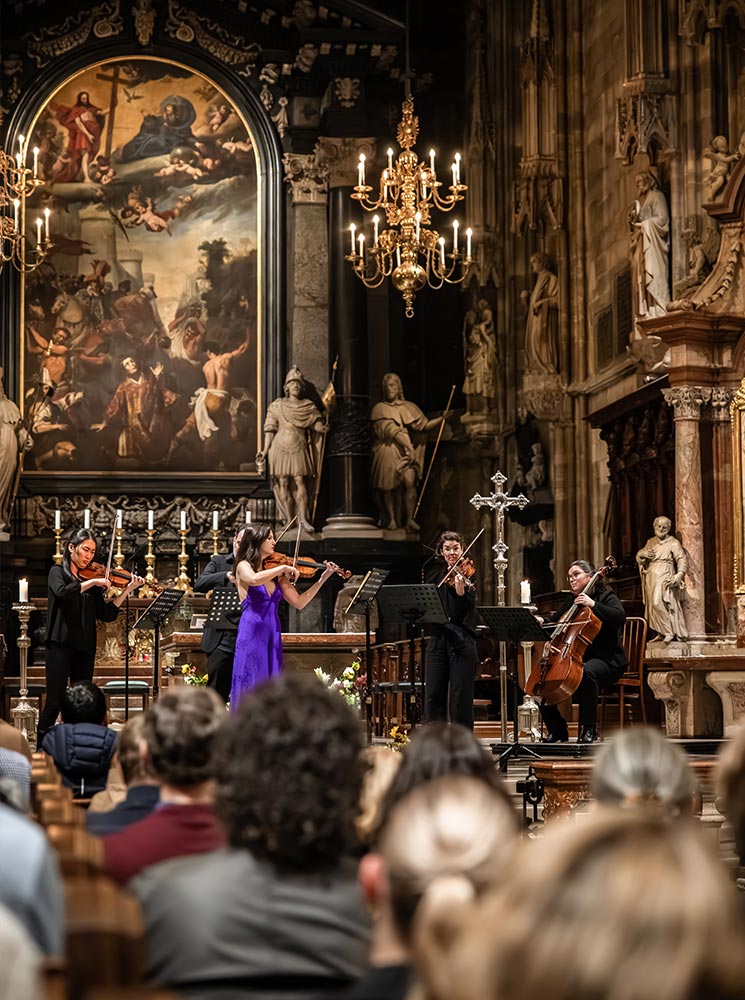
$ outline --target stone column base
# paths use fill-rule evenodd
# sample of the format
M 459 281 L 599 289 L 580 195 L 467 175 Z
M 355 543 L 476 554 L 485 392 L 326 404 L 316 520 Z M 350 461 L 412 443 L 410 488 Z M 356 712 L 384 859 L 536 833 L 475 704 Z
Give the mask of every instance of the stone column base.
M 321 534 L 322 539 L 333 538 L 370 538 L 383 539 L 383 531 L 375 523 L 373 518 L 361 515 L 348 514 L 330 516 L 323 527 Z

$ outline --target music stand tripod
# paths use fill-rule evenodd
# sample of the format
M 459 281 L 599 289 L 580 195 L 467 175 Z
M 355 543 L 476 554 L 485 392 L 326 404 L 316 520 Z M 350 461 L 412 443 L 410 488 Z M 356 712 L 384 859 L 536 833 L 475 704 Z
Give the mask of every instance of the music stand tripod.
M 409 675 L 410 691 L 408 718 L 412 731 L 416 724 L 416 686 L 414 648 L 416 630 L 427 624 L 445 625 L 449 620 L 444 608 L 441 591 L 433 583 L 420 585 L 399 585 L 384 587 L 380 590 L 378 597 L 380 608 L 385 621 L 406 624 L 409 644 Z M 424 670 L 422 668 L 422 704 L 425 705 L 425 693 Z
M 480 607 L 479 613 L 497 640 L 501 642 L 518 644 L 522 642 L 545 642 L 546 634 L 543 628 L 530 611 L 524 607 Z M 518 718 L 517 675 L 513 683 L 513 710 L 514 742 L 499 756 L 499 770 L 505 772 L 510 759 L 518 759 L 522 756 L 539 759 L 541 755 L 530 747 L 520 744 Z M 503 732 L 507 733 L 506 719 Z
M 154 650 L 152 695 L 153 701 L 157 700 L 159 689 L 159 655 L 160 629 L 165 620 L 184 596 L 184 591 L 173 589 L 164 589 L 142 613 L 134 624 L 133 629 L 141 628 L 154 630 Z
M 371 648 L 371 628 L 370 619 L 372 605 L 382 585 L 389 574 L 388 570 L 373 567 L 366 575 L 347 608 L 346 613 L 359 614 L 364 612 L 365 618 L 366 641 L 365 652 L 366 680 L 365 687 L 366 719 L 368 741 L 372 742 L 373 707 L 372 702 L 372 696 L 374 681 Z

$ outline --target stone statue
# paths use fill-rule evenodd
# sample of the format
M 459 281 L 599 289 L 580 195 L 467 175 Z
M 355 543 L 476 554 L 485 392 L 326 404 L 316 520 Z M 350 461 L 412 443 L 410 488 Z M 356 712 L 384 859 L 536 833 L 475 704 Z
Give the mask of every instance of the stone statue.
M 439 426 L 450 412 L 443 413 L 443 418 L 428 419 L 417 405 L 405 399 L 400 378 L 396 373 L 387 373 L 382 380 L 382 400 L 373 406 L 370 415 L 372 435 L 372 483 L 379 509 L 381 526 L 393 532 L 401 525 L 411 532 L 419 532 L 419 526 L 414 519 L 417 496 L 417 481 L 422 476 L 425 446 L 424 433 Z
M 465 376 L 462 390 L 467 400 L 467 410 L 469 414 L 482 413 L 495 408 L 496 398 L 496 373 L 497 357 L 495 331 L 493 314 L 489 301 L 482 297 L 476 304 L 476 308 L 468 311 L 464 320 L 463 333 L 463 341 Z
M 554 271 L 549 256 L 539 250 L 530 257 L 531 270 L 536 274 L 536 281 L 531 294 L 523 290 L 521 297 L 527 308 L 527 317 L 525 339 L 525 349 L 528 372 L 547 374 L 557 374 L 559 366 L 558 322 L 558 305 L 559 285 L 558 278 Z
M 734 162 L 740 159 L 740 152 L 730 153 L 727 138 L 721 134 L 711 139 L 711 144 L 703 149 L 702 156 L 711 162 L 710 172 L 703 180 L 704 202 L 713 202 L 717 197 L 719 192 L 725 187 Z
M 635 175 L 639 198 L 629 212 L 633 299 L 635 319 L 641 319 L 665 315 L 670 300 L 669 287 L 669 213 L 666 200 L 655 176 L 648 170 Z
M 285 524 L 297 514 L 300 526 L 306 531 L 314 530 L 309 520 L 309 486 L 318 472 L 321 439 L 326 430 L 321 411 L 307 395 L 308 388 L 300 370 L 294 366 L 287 374 L 284 387 L 284 397 L 274 400 L 269 406 L 265 417 L 263 450 L 256 455 L 257 468 L 262 475 L 268 458 L 274 496 L 280 516 Z
M 640 570 L 644 603 L 648 624 L 658 633 L 664 642 L 670 642 L 675 638 L 684 639 L 688 636 L 681 600 L 685 585 L 685 576 L 687 569 L 687 557 L 682 545 L 671 533 L 671 522 L 669 518 L 662 516 L 656 518 L 653 523 L 654 534 L 636 554 L 636 560 Z
M 534 493 L 543 486 L 546 480 L 545 458 L 542 445 L 539 441 L 532 445 L 531 454 L 531 465 L 528 471 L 525 475 L 525 485 L 529 492 Z
M 13 502 L 14 502 L 22 453 L 33 447 L 33 441 L 23 424 L 21 414 L 16 404 L 5 395 L 3 384 L 3 369 L 0 367 L 0 534 L 7 534 L 4 529 L 10 524 Z

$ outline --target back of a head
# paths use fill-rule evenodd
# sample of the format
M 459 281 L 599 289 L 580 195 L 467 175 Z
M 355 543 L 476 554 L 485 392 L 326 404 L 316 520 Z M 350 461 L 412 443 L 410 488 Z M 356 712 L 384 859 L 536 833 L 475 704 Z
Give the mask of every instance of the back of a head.
M 733 827 L 737 852 L 742 864 L 745 857 L 745 725 L 740 725 L 734 736 L 721 752 L 717 765 L 715 778 L 717 794 L 722 799 L 720 807 Z
M 692 819 L 671 823 L 667 817 L 643 810 L 599 810 L 575 823 L 556 824 L 539 843 L 526 842 L 513 860 L 509 876 L 501 888 L 489 894 L 474 908 L 442 974 L 447 988 L 429 994 L 435 1000 L 500 1000 L 514 995 L 523 1000 L 598 1000 L 741 1000 L 745 995 L 745 954 L 741 946 L 745 930 L 736 894 L 715 854 Z
M 206 687 L 181 685 L 165 691 L 146 714 L 143 725 L 143 731 L 154 775 L 163 782 L 178 787 L 187 787 L 199 784 L 215 776 L 215 738 L 226 717 L 225 706 L 215 691 Z
M 416 730 L 410 742 L 403 752 L 402 763 L 392 781 L 381 806 L 379 831 L 383 829 L 397 803 L 417 787 L 436 778 L 452 775 L 468 776 L 484 781 L 493 788 L 503 792 L 504 787 L 497 773 L 492 756 L 475 738 L 471 732 L 462 726 L 443 723 L 432 723 Z
M 362 779 L 362 729 L 358 717 L 338 694 L 330 691 L 313 676 L 286 673 L 257 687 L 242 701 L 236 713 L 232 714 L 218 742 L 217 808 L 225 824 L 231 845 L 249 850 L 256 858 L 267 859 L 281 869 L 321 870 L 334 868 L 342 855 L 356 844 L 355 825 Z
M 91 682 L 79 682 L 67 688 L 63 694 L 61 701 L 61 714 L 63 723 L 70 724 L 88 723 L 98 725 L 103 724 L 106 717 L 107 709 L 105 696 L 101 688 Z
M 364 763 L 367 767 L 363 779 L 359 808 L 356 824 L 358 839 L 365 845 L 371 844 L 378 829 L 380 812 L 384 798 L 401 763 L 402 757 L 400 753 L 385 746 L 371 746 L 365 748 L 362 755 Z
M 116 752 L 124 781 L 127 787 L 136 781 L 154 781 L 154 776 L 150 771 L 140 752 L 140 742 L 145 739 L 144 729 L 145 719 L 145 713 L 136 713 L 129 718 L 117 735 L 116 744 Z
M 696 781 L 684 751 L 667 739 L 659 730 L 639 725 L 623 731 L 602 746 L 596 757 L 591 783 L 591 791 L 594 799 L 600 803 L 627 807 L 642 806 L 661 810 L 671 815 L 691 814 L 696 789 Z

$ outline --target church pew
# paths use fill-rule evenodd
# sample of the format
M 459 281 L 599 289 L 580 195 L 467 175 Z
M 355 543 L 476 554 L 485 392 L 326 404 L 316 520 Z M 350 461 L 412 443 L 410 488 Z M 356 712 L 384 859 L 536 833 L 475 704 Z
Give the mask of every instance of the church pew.
M 73 825 L 51 824 L 45 830 L 48 840 L 57 853 L 60 870 L 63 877 L 92 877 L 102 873 L 104 860 L 102 839 L 91 836 L 83 827 Z

